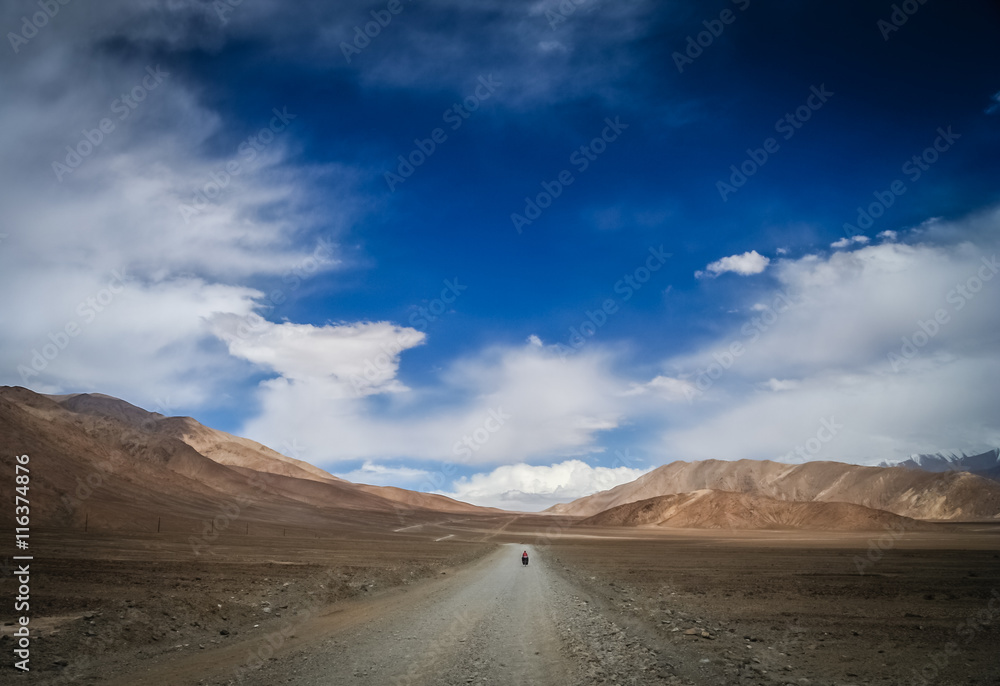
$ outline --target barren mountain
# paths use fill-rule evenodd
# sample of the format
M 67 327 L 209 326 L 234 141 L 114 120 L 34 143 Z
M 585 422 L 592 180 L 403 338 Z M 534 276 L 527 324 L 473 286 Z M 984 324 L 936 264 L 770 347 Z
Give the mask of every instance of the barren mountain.
M 117 419 L 134 428 L 166 435 L 182 440 L 203 455 L 221 464 L 248 468 L 257 471 L 323 481 L 343 481 L 310 464 L 281 454 L 259 443 L 202 425 L 190 417 L 166 417 L 159 413 L 149 412 L 122 400 L 102 394 L 85 393 L 60 396 L 48 396 L 66 409 L 76 413 Z
M 141 409 L 125 401 L 102 394 L 76 394 L 61 396 L 49 396 L 63 407 L 77 413 L 118 419 L 132 427 L 181 440 L 202 455 L 220 464 L 235 468 L 285 477 L 351 486 L 355 496 L 366 493 L 397 503 L 397 509 L 424 509 L 445 512 L 480 512 L 482 508 L 442 496 L 396 488 L 350 483 L 306 462 L 286 456 L 254 441 L 205 426 L 190 417 L 168 417 Z M 323 491 L 301 485 L 295 487 L 316 494 Z M 285 483 L 278 479 L 269 479 L 275 483 Z
M 921 470 L 898 467 L 867 467 L 834 462 L 812 462 L 795 465 L 766 461 L 743 460 L 735 461 L 706 460 L 698 462 L 674 462 L 656 469 L 626 484 L 550 508 L 549 512 L 568 515 L 590 516 L 617 506 L 659 496 L 692 492 L 706 489 L 754 494 L 785 501 L 826 502 L 851 503 L 916 519 L 967 521 L 991 521 L 1000 519 L 1000 486 L 997 482 L 964 472 L 931 473 Z
M 771 530 L 789 529 L 821 531 L 854 531 L 883 530 L 888 527 L 900 530 L 908 530 L 938 526 L 854 504 L 839 502 L 817 502 L 785 501 L 758 495 L 706 489 L 692 492 L 655 497 L 617 506 L 583 520 L 580 525 L 607 526 L 643 526 L 704 529 Z
M 0 430 L 12 452 L 29 455 L 32 526 L 84 528 L 103 530 L 200 531 L 216 522 L 230 528 L 265 527 L 281 536 L 286 528 L 330 531 L 342 527 L 377 526 L 383 528 L 398 527 L 405 517 L 441 518 L 437 512 L 477 512 L 479 508 L 438 496 L 356 485 L 242 439 L 203 427 L 189 418 L 165 418 L 107 396 L 77 396 L 47 397 L 19 387 L 0 387 Z M 184 435 L 217 457 L 222 455 L 226 463 L 207 457 L 177 436 Z

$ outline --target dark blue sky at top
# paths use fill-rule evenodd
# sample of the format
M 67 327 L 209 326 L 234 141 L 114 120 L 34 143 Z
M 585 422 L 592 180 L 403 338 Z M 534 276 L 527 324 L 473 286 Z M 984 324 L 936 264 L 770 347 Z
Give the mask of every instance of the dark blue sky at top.
M 596 93 L 565 101 L 509 102 L 514 77 L 501 62 L 485 73 L 469 72 L 465 90 L 367 87 L 359 76 L 400 31 L 443 20 L 414 6 L 406 8 L 406 26 L 391 26 L 348 66 L 341 58 L 315 62 L 289 45 L 280 55 L 247 42 L 187 56 L 188 77 L 213 84 L 210 97 L 231 123 L 211 144 L 224 156 L 277 105 L 297 114 L 293 129 L 303 163 L 347 162 L 368 169 L 357 184 L 375 210 L 339 240 L 349 262 L 344 269 L 323 276 L 275 314 L 300 322 L 387 320 L 407 324 L 416 308 L 437 296 L 447 278 L 468 286 L 451 311 L 426 327 L 430 344 L 407 353 L 404 381 L 426 381 L 438 361 L 492 342 L 518 342 L 535 333 L 548 343 L 567 342 L 570 329 L 613 292 L 616 281 L 640 265 L 649 247 L 662 245 L 673 257 L 597 336 L 604 344 L 628 338 L 639 362 L 678 352 L 714 331 L 731 295 L 748 287 L 731 281 L 698 282 L 692 274 L 717 258 L 754 249 L 773 257 L 780 246 L 794 255 L 824 246 L 842 235 L 842 225 L 901 174 L 901 164 L 933 142 L 938 127 L 950 127 L 963 138 L 877 222 L 874 231 L 908 228 L 931 216 L 953 216 L 997 200 L 997 119 L 982 116 L 1000 82 L 998 72 L 1000 14 L 993 3 L 928 3 L 885 41 L 875 23 L 892 9 L 879 3 L 752 3 L 745 11 L 724 3 L 669 4 L 647 17 L 647 33 L 613 49 L 628 52 L 638 67 L 606 84 L 618 94 L 615 103 Z M 541 217 L 517 235 L 509 217 L 564 168 L 577 178 Z M 777 137 L 781 149 L 738 191 L 723 202 L 715 186 L 768 137 Z M 601 131 L 605 117 L 618 117 L 630 127 L 584 173 L 569 164 L 569 154 Z M 671 55 L 729 6 L 737 19 L 680 74 Z M 392 193 L 383 176 L 438 126 L 449 138 Z M 503 85 L 454 132 L 441 116 L 490 73 Z M 806 102 L 812 85 L 835 93 L 787 142 L 774 128 L 777 120 Z M 595 21 L 600 9 L 567 21 Z M 490 31 L 489 23 L 460 30 Z

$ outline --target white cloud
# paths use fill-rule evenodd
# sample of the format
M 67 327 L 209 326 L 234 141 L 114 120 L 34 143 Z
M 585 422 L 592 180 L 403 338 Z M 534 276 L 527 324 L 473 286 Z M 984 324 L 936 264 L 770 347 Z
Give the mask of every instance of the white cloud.
M 231 315 L 221 315 L 213 318 L 213 331 L 227 343 L 230 354 L 277 373 L 288 382 L 306 382 L 324 386 L 329 398 L 355 398 L 365 395 L 409 390 L 395 378 L 401 353 L 424 342 L 425 334 L 414 329 L 385 322 L 368 322 L 317 327 L 312 325 L 287 323 L 277 324 L 260 319 L 247 322 Z
M 550 465 L 534 466 L 522 463 L 502 466 L 491 471 L 456 480 L 450 492 L 443 492 L 447 496 L 478 505 L 525 511 L 538 511 L 558 503 L 563 503 L 634 480 L 650 470 L 624 466 L 608 467 L 593 467 L 579 460 L 569 460 Z
M 148 406 L 192 407 L 218 399 L 229 382 L 240 383 L 246 365 L 228 354 L 208 322 L 226 316 L 240 320 L 268 310 L 272 297 L 291 301 L 299 284 L 339 265 L 339 255 L 333 241 L 364 205 L 353 193 L 355 173 L 347 167 L 298 165 L 294 121 L 252 160 L 236 151 L 241 138 L 257 133 L 274 116 L 267 107 L 243 132 L 225 125 L 218 113 L 204 103 L 201 87 L 144 52 L 152 45 L 168 50 L 173 38 L 208 46 L 201 38 L 222 28 L 212 9 L 194 2 L 165 11 L 109 2 L 86 12 L 53 19 L 21 52 L 16 69 L 0 70 L 0 90 L 19 95 L 0 101 L 0 115 L 6 135 L 0 138 L 0 204 L 4 209 L 4 238 L 0 253 L 0 278 L 6 291 L 21 294 L 6 304 L 15 326 L 0 326 L 0 381 L 50 391 L 102 390 Z M 77 331 L 37 375 L 19 372 L 46 346 L 62 340 L 67 326 Z M 141 88 L 146 97 L 122 119 L 120 94 Z M 181 213 L 196 191 L 209 188 L 212 196 L 193 216 Z M 138 41 L 127 49 L 105 50 L 107 37 Z M 201 21 L 203 32 L 193 31 L 184 18 L 207 13 L 215 21 Z M 128 274 L 121 292 L 106 291 L 116 272 Z M 65 164 L 70 154 L 79 156 L 70 172 L 54 173 L 53 163 Z M 19 25 L 12 6 L 0 8 L 4 24 Z M 110 133 L 96 130 L 104 117 L 114 124 Z M 239 174 L 225 173 L 226 163 L 238 163 Z M 346 189 L 331 200 L 328 188 Z M 85 304 L 89 297 L 98 298 L 97 308 Z
M 126 265 L 133 271 L 157 278 L 179 271 L 226 281 L 262 274 L 280 274 L 295 267 L 312 251 L 295 240 L 309 235 L 318 220 L 310 214 L 317 199 L 313 184 L 317 177 L 332 176 L 351 186 L 351 172 L 345 168 L 294 168 L 289 162 L 294 154 L 294 121 L 252 160 L 237 153 L 238 139 L 219 155 L 205 153 L 205 141 L 223 135 L 224 125 L 217 114 L 200 103 L 198 92 L 182 75 L 165 70 L 166 76 L 124 120 L 114 106 L 122 91 L 141 86 L 148 69 L 158 70 L 160 65 L 105 59 L 85 68 L 65 46 L 39 58 L 52 68 L 43 70 L 33 61 L 26 70 L 7 70 L 0 78 L 2 89 L 19 92 L 19 100 L 0 103 L 0 116 L 9 134 L 0 145 L 6 165 L 0 189 L 7 225 L 12 228 L 12 249 L 35 256 L 36 266 L 79 264 L 105 270 Z M 67 146 L 89 152 L 58 180 L 53 164 L 66 165 Z M 182 205 L 193 203 L 194 193 L 207 187 L 211 196 L 194 214 L 185 216 Z M 326 226 L 345 226 L 353 204 L 347 201 Z M 261 111 L 259 125 L 247 127 L 246 135 L 254 134 L 273 117 L 268 109 Z M 110 120 L 115 128 L 105 135 L 95 130 L 102 117 Z M 226 173 L 225 164 L 238 163 L 239 174 Z M 90 145 L 84 132 L 100 137 L 98 145 Z
M 8 313 L 20 326 L 3 328 L 0 356 L 9 382 L 55 393 L 82 390 L 98 390 L 150 406 L 197 405 L 212 398 L 222 380 L 238 378 L 238 364 L 216 347 L 207 319 L 223 311 L 236 318 L 250 316 L 261 293 L 252 289 L 210 283 L 198 278 L 174 278 L 157 282 L 144 281 L 123 268 L 103 274 L 83 267 L 59 272 L 20 273 L 19 287 L 26 293 L 46 294 L 46 307 L 39 307 L 35 298 L 13 298 L 8 301 Z
M 339 477 L 355 483 L 383 486 L 391 486 L 415 488 L 428 478 L 430 472 L 422 469 L 418 469 L 397 465 L 387 465 L 375 463 L 371 461 L 365 461 L 361 467 L 348 472 L 335 474 Z
M 687 401 L 697 395 L 697 390 L 691 382 L 683 379 L 660 375 L 645 384 L 632 383 L 630 389 L 622 394 L 626 396 L 633 396 L 651 394 L 671 402 L 678 402 Z
M 888 242 L 893 242 L 897 240 L 898 236 L 897 232 L 892 230 L 885 230 L 877 234 L 877 237 L 882 239 Z
M 852 373 L 817 375 L 798 387 L 779 393 L 746 393 L 690 426 L 664 431 L 662 449 L 668 454 L 683 455 L 685 459 L 778 459 L 815 437 L 825 421 L 840 427 L 821 452 L 810 455 L 810 459 L 822 459 L 856 463 L 874 464 L 884 459 L 903 459 L 913 453 L 932 453 L 954 445 L 961 449 L 979 451 L 998 445 L 1000 434 L 992 409 L 1000 399 L 1000 393 L 976 387 L 984 377 L 994 384 L 1000 379 L 1000 365 L 995 361 L 959 360 L 948 362 L 931 362 L 916 373 L 894 375 L 872 367 Z
M 706 271 L 699 271 L 694 274 L 697 278 L 710 277 L 715 277 L 727 272 L 733 272 L 745 276 L 762 273 L 767 267 L 770 262 L 769 258 L 760 254 L 755 250 L 738 255 L 734 255 L 722 258 L 707 265 Z
M 801 369 L 810 372 L 831 368 L 854 368 L 885 360 L 886 352 L 899 346 L 901 337 L 910 333 L 937 310 L 954 308 L 947 300 L 957 283 L 963 283 L 982 266 L 981 259 L 991 254 L 971 244 L 962 244 L 954 247 L 885 243 L 848 252 L 836 252 L 824 260 L 783 261 L 775 272 L 783 290 L 795 305 L 780 315 L 749 348 L 740 363 L 779 378 L 788 374 L 780 371 Z M 948 342 L 966 346 L 970 337 L 984 336 L 988 320 L 966 316 L 969 311 L 963 306 L 963 312 L 932 341 L 932 351 Z
M 830 247 L 837 249 L 844 249 L 854 245 L 866 245 L 871 241 L 867 236 L 861 235 L 856 235 L 851 237 L 844 237 L 830 244 Z
M 977 242 L 913 245 L 891 242 L 778 263 L 774 273 L 781 287 L 773 304 L 758 303 L 751 315 L 725 335 L 694 352 L 665 360 L 662 367 L 677 370 L 675 377 L 693 383 L 699 392 L 692 405 L 662 405 L 670 426 L 662 432 L 662 453 L 682 459 L 779 457 L 815 434 L 823 418 L 835 417 L 845 427 L 817 458 L 857 461 L 883 459 L 953 447 L 974 450 L 998 445 L 1000 431 L 991 408 L 1000 407 L 1000 353 L 995 334 L 1000 328 L 1000 275 L 996 275 L 997 242 L 980 229 L 992 221 L 995 235 L 1000 217 L 994 210 L 939 229 L 945 235 L 978 234 Z M 738 356 L 729 354 L 738 343 Z
M 244 434 L 269 445 L 280 445 L 292 441 L 302 446 L 302 458 L 321 465 L 359 459 L 421 458 L 475 464 L 505 464 L 534 458 L 582 455 L 600 450 L 596 442 L 600 433 L 618 426 L 623 414 L 620 397 L 623 384 L 610 372 L 611 358 L 596 348 L 563 359 L 552 349 L 528 343 L 520 347 L 494 348 L 455 362 L 441 373 L 437 385 L 386 395 L 386 391 L 404 389 L 396 378 L 398 366 L 395 361 L 361 399 L 345 392 L 343 373 L 334 382 L 328 375 L 310 374 L 308 368 L 296 369 L 296 376 L 282 375 L 262 383 L 259 394 L 261 412 L 244 426 Z M 260 348 L 252 355 L 259 363 L 291 374 L 291 366 L 277 366 L 271 360 L 293 355 L 291 346 L 270 336 L 253 344 Z M 372 341 L 372 356 L 381 349 Z M 341 364 L 335 357 L 326 368 Z M 352 358 L 355 369 L 359 358 Z M 269 348 L 276 345 L 280 354 Z

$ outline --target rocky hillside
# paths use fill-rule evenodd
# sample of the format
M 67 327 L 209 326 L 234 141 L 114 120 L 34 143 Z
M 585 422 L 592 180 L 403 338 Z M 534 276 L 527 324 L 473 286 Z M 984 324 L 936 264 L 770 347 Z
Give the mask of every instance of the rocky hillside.
M 1000 521 L 1000 483 L 965 472 L 932 473 L 923 470 L 898 467 L 870 467 L 824 461 L 792 465 L 770 461 L 741 460 L 737 461 L 707 460 L 696 462 L 674 462 L 656 469 L 626 484 L 550 508 L 550 512 L 567 515 L 590 516 L 617 506 L 655 497 L 706 490 L 753 494 L 783 501 L 849 503 L 914 519 L 962 521 Z

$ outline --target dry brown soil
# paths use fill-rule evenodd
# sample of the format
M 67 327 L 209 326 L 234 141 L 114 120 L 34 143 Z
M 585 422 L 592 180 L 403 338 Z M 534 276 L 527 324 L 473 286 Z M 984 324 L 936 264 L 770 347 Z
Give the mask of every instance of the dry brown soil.
M 32 673 L 16 674 L 6 657 L 0 683 L 39 684 L 359 684 L 747 684 L 878 685 L 931 683 L 941 685 L 1000 684 L 1000 527 L 977 524 L 946 533 L 885 534 L 879 551 L 877 534 L 834 534 L 612 530 L 575 527 L 572 520 L 531 516 L 443 517 L 390 530 L 357 528 L 350 535 L 313 538 L 222 536 L 207 554 L 195 556 L 183 536 L 69 531 L 33 532 Z M 524 570 L 518 561 L 522 547 L 530 550 L 533 562 Z M 6 625 L 0 651 L 9 656 L 11 626 Z

